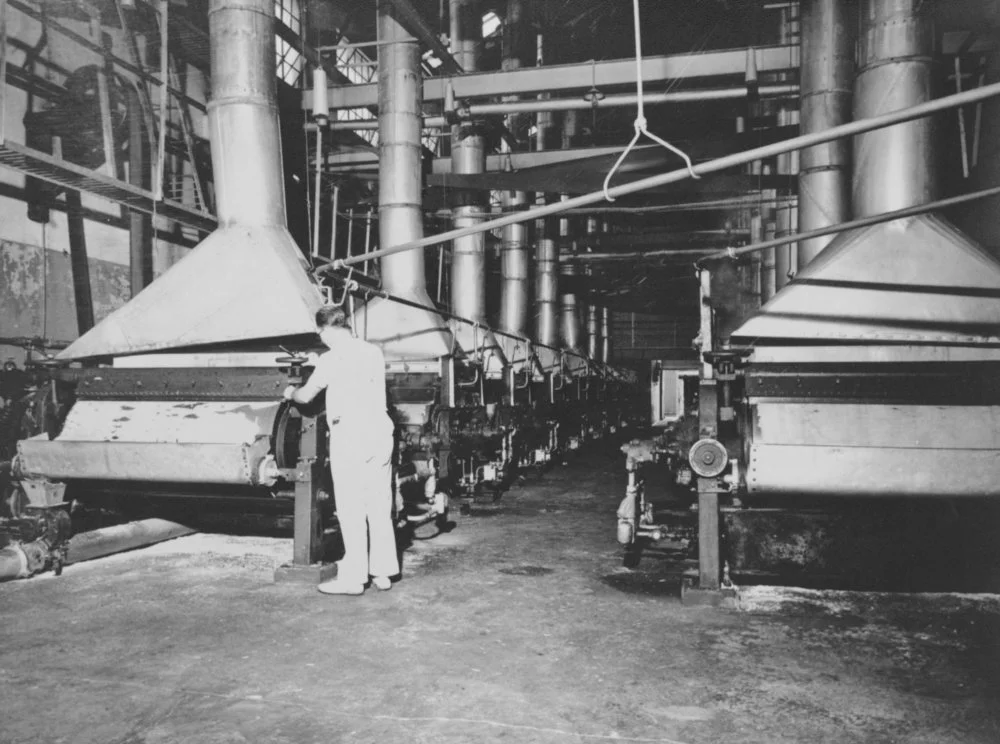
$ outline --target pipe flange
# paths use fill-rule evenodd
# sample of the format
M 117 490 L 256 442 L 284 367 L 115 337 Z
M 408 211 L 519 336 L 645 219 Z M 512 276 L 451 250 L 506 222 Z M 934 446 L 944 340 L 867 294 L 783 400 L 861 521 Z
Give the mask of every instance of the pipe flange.
M 724 446 L 717 440 L 710 438 L 700 440 L 694 444 L 689 452 L 688 458 L 692 469 L 699 477 L 708 478 L 718 477 L 724 472 L 728 464 L 728 454 Z

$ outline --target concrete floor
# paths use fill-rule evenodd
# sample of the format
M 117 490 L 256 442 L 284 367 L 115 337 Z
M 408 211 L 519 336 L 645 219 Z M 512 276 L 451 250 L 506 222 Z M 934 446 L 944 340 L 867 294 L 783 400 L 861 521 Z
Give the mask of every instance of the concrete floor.
M 374 742 L 925 742 L 1000 742 L 1000 597 L 947 595 L 903 596 L 753 589 L 743 592 L 743 613 L 681 607 L 675 585 L 653 557 L 629 573 L 614 540 L 614 513 L 624 482 L 620 466 L 598 455 L 508 493 L 492 516 L 460 517 L 455 530 L 407 551 L 403 580 L 390 592 L 342 599 L 271 581 L 272 568 L 291 553 L 288 540 L 198 535 L 67 569 L 65 575 L 0 585 L 0 741 L 97 743 Z

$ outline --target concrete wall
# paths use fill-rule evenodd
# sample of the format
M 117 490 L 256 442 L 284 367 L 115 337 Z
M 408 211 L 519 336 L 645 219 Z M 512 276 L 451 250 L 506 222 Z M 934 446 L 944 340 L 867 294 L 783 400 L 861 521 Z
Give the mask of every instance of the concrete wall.
M 25 183 L 25 173 L 0 166 L 0 339 L 36 338 L 58 343 L 69 342 L 78 336 L 69 255 L 69 236 L 66 213 L 53 209 L 45 226 L 27 219 L 27 204 L 17 196 Z M 82 205 L 89 217 L 84 221 L 95 317 L 98 321 L 129 299 L 129 235 L 120 205 L 90 194 L 82 194 Z M 61 85 L 63 78 L 57 68 L 71 72 L 82 66 L 99 63 L 99 56 L 50 28 L 48 45 L 40 56 L 54 66 L 36 65 L 36 74 Z M 158 275 L 187 252 L 189 243 L 199 238 L 197 231 L 181 230 L 176 243 L 166 237 L 174 235 L 175 224 L 159 217 L 154 223 L 159 237 L 153 244 L 154 275 Z M 8 84 L 3 115 L 7 140 L 19 143 L 25 142 L 23 119 L 27 109 L 27 93 Z M 10 7 L 6 10 L 9 36 L 34 47 L 41 34 L 41 24 Z M 197 100 L 206 100 L 207 83 L 204 75 L 191 67 L 185 73 L 188 94 Z M 120 30 L 104 28 L 112 36 L 114 53 L 125 60 L 132 60 L 126 41 Z M 24 348 L 0 343 L 0 359 L 14 358 L 19 364 L 24 360 Z M 196 110 L 190 111 L 195 135 L 207 136 L 207 117 Z M 89 24 L 60 17 L 58 22 L 89 38 Z M 26 52 L 10 46 L 8 65 L 21 66 Z M 184 197 L 193 199 L 193 187 L 188 179 L 183 186 Z M 36 97 L 35 111 L 42 109 L 46 102 Z M 158 104 L 158 93 L 153 90 L 153 104 Z M 110 174 L 106 164 L 99 171 Z

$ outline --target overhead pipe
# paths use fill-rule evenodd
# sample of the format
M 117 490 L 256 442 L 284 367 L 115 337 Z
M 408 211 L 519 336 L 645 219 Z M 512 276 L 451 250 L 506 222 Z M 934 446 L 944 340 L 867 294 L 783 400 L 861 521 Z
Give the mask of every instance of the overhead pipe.
M 480 322 L 486 320 L 486 262 L 484 233 L 474 233 L 454 240 L 451 258 L 451 301 L 453 312 Z M 481 36 L 481 19 L 476 18 L 476 0 L 450 0 L 451 41 L 452 51 L 457 61 L 465 71 L 473 72 L 478 70 L 478 40 Z M 485 142 L 482 130 L 476 123 L 461 123 L 452 127 L 451 136 L 452 174 L 480 174 L 485 172 Z M 457 190 L 453 195 L 457 204 L 452 208 L 453 222 L 456 228 L 475 226 L 483 221 L 483 205 L 479 192 L 474 190 Z
M 925 103 L 854 121 L 822 132 L 803 135 L 693 165 L 693 172 L 700 176 L 716 173 L 748 163 L 773 157 L 780 153 L 803 149 L 844 137 L 853 136 L 916 120 L 945 111 L 1000 96 L 1000 82 L 938 98 Z M 346 259 L 341 259 L 327 263 L 328 268 L 341 268 L 379 257 L 417 250 L 429 246 L 447 242 L 470 232 L 487 232 L 509 225 L 543 218 L 603 202 L 608 195 L 616 198 L 683 181 L 691 177 L 691 171 L 686 167 L 617 186 L 572 198 L 566 201 L 538 206 L 522 213 L 507 215 L 487 221 L 472 229 L 454 230 Z
M 800 132 L 807 133 L 821 131 L 850 121 L 854 69 L 852 25 L 849 21 L 847 0 L 801 0 L 801 51 Z M 845 221 L 850 218 L 849 177 L 850 143 L 846 140 L 836 140 L 823 145 L 802 150 L 798 183 L 798 225 L 802 232 Z M 826 237 L 798 244 L 797 262 L 799 270 L 812 261 L 834 238 Z
M 511 100 L 494 103 L 475 103 L 460 105 L 453 114 L 461 118 L 577 111 L 637 106 L 638 97 L 634 93 L 609 95 L 599 100 L 589 100 L 585 98 L 542 98 L 530 100 Z M 748 95 L 746 87 L 644 93 L 643 98 L 645 105 L 696 103 L 745 99 Z M 335 131 L 370 130 L 377 128 L 377 119 L 330 121 L 329 128 Z M 797 84 L 760 86 L 759 95 L 763 98 L 796 96 L 801 91 Z M 444 116 L 424 116 L 423 126 L 429 129 L 446 127 L 449 123 Z

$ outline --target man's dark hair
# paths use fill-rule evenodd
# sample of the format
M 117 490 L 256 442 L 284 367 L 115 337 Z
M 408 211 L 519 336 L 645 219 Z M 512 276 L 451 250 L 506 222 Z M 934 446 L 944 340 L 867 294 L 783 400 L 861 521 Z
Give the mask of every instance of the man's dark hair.
M 332 306 L 324 306 L 317 311 L 315 318 L 317 328 L 322 329 L 329 327 L 340 328 L 349 328 L 350 326 L 348 315 L 342 307 Z

